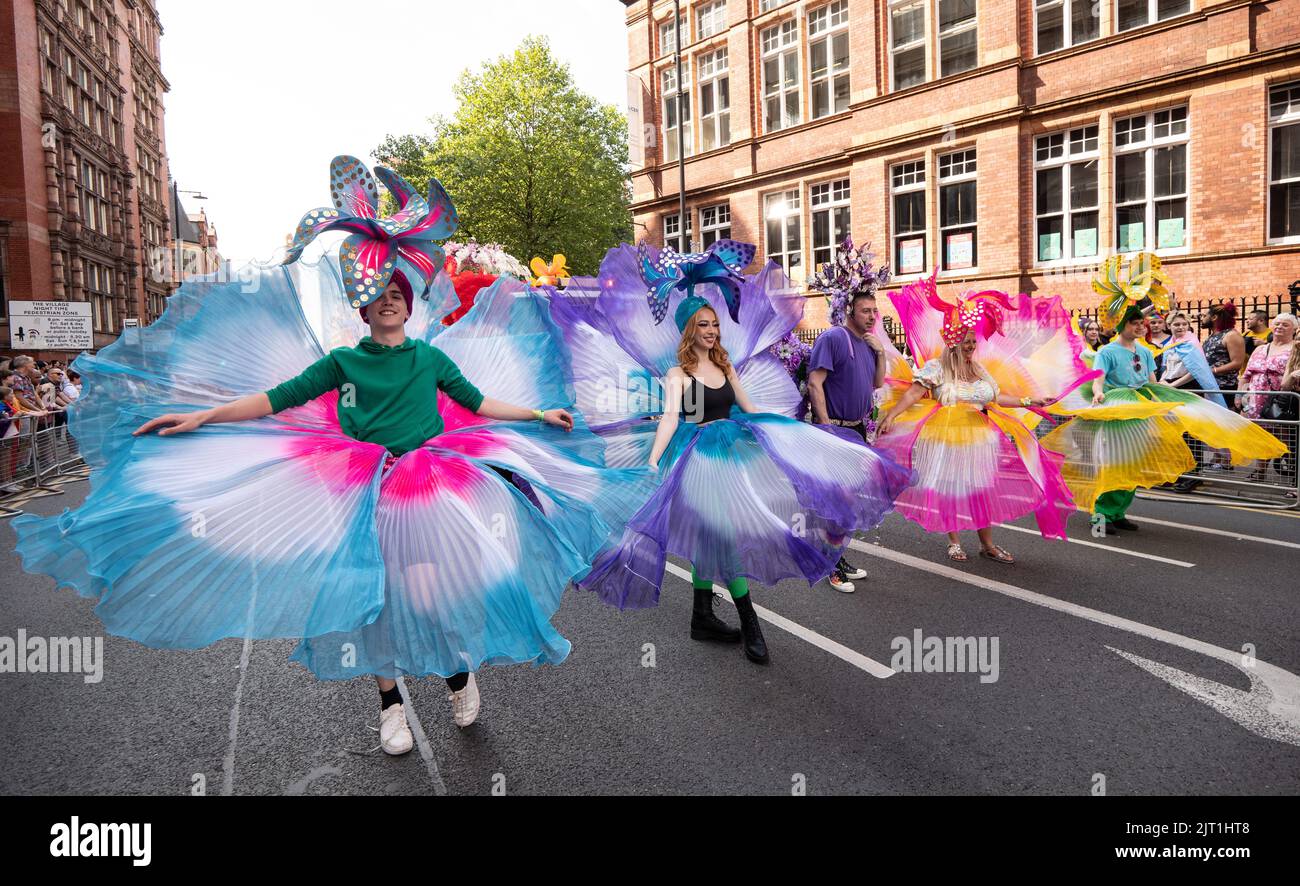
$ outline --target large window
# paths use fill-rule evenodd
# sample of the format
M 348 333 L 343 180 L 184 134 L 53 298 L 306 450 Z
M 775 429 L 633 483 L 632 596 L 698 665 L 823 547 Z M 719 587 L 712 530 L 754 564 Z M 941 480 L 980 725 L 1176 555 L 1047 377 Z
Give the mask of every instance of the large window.
M 80 163 L 77 187 L 83 225 L 91 230 L 107 236 L 110 232 L 110 207 L 108 174 L 89 161 L 82 159 Z
M 1191 0 L 1117 0 L 1117 31 L 1124 31 L 1177 16 L 1191 11 Z
M 659 54 L 662 55 L 675 52 L 677 47 L 677 30 L 672 20 L 659 24 Z M 689 28 L 687 17 L 684 13 L 679 20 L 683 45 L 690 43 Z
M 1300 242 L 1300 81 L 1273 88 L 1270 92 L 1269 121 L 1269 241 Z
M 730 113 L 728 59 L 727 49 L 722 48 L 699 57 L 699 96 L 701 151 L 707 151 L 730 144 Z
M 938 0 L 938 28 L 940 76 L 946 76 L 975 68 L 977 64 L 976 0 Z
M 691 239 L 693 235 L 692 222 L 692 214 L 689 210 L 686 217 L 686 224 L 685 237 L 682 236 L 680 215 L 676 213 L 664 216 L 663 222 L 665 247 L 673 249 L 680 253 L 687 253 L 691 251 Z
M 702 248 L 706 249 L 715 242 L 731 238 L 731 223 L 730 208 L 728 204 L 715 205 L 701 209 L 701 223 Z
M 661 72 L 663 112 L 662 117 L 663 123 L 664 149 L 662 155 L 665 163 L 678 160 L 678 130 L 680 125 L 685 156 L 689 156 L 693 153 L 690 99 L 690 75 L 689 62 L 682 65 L 683 75 L 686 79 L 686 89 L 681 92 L 679 108 L 676 65 L 670 65 Z
M 715 0 L 715 2 L 708 3 L 697 8 L 696 15 L 696 28 L 697 38 L 702 39 L 721 32 L 726 29 L 726 0 Z
M 837 181 L 811 185 L 810 193 L 813 257 L 813 269 L 818 269 L 822 264 L 832 261 L 839 246 L 850 233 L 850 184 L 848 178 Z
M 847 0 L 836 1 L 814 10 L 808 15 L 811 107 L 811 117 L 815 119 L 848 110 L 850 98 L 849 67 L 849 40 Z
M 1116 249 L 1120 252 L 1182 248 L 1187 245 L 1188 227 L 1188 129 L 1186 106 L 1118 120 L 1115 124 L 1115 165 Z
M 925 25 L 925 0 L 894 0 L 890 7 L 890 50 L 893 90 L 901 90 L 924 82 L 926 78 Z
M 141 193 L 157 201 L 162 202 L 162 188 L 160 174 L 160 161 L 138 144 L 137 149 L 137 176 L 139 180 L 138 186 Z
M 976 150 L 968 149 L 939 157 L 939 184 L 940 242 L 942 246 L 942 266 L 945 271 L 974 268 L 978 265 L 977 230 Z
M 96 331 L 107 333 L 117 332 L 112 299 L 114 289 L 113 270 L 88 259 L 83 259 L 82 264 L 84 285 L 88 300 L 92 306 L 93 325 Z
M 1035 146 L 1036 262 L 1046 262 L 1097 257 L 1099 243 L 1098 126 L 1093 125 L 1037 137 Z
M 1036 48 L 1037 53 L 1045 53 L 1091 40 L 1099 37 L 1100 7 L 1098 0 L 1035 0 Z
M 925 161 L 919 160 L 897 164 L 891 168 L 891 189 L 893 249 L 893 271 L 900 275 L 921 273 L 925 270 L 926 258 L 926 184 Z
M 791 19 L 763 31 L 761 40 L 763 75 L 764 126 L 765 132 L 773 132 L 798 124 L 801 116 L 800 105 L 798 43 L 798 19 Z
M 792 190 L 766 195 L 764 203 L 766 230 L 766 257 L 780 264 L 792 279 L 803 279 L 801 212 L 801 201 L 799 189 Z

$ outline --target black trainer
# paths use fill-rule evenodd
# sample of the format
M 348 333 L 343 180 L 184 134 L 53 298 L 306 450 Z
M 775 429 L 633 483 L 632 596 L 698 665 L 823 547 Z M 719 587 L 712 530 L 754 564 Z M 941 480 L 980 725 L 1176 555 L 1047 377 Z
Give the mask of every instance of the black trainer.
M 713 611 L 713 590 L 708 588 L 694 588 L 695 596 L 690 635 L 693 640 L 732 643 L 740 642 L 742 634 L 739 629 L 731 627 L 718 618 Z

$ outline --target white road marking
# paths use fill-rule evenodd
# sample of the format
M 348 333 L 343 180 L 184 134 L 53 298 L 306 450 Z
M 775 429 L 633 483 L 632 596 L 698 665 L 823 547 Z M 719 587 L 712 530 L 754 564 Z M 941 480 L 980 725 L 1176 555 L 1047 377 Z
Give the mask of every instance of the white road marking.
M 433 785 L 436 796 L 443 796 L 447 795 L 447 790 L 438 770 L 432 750 L 405 685 L 404 679 L 399 677 L 396 682 L 400 692 L 410 728 Z
M 1295 549 L 1300 549 L 1300 543 L 1262 537 L 1246 533 L 1234 532 L 1144 517 L 1130 516 L 1128 518 L 1136 522 L 1181 529 L 1226 537 L 1242 541 L 1252 541 Z
M 1126 549 L 1101 543 L 1071 538 L 1066 538 L 1067 543 L 1097 548 L 1111 552 L 1155 561 L 1186 568 L 1194 568 L 1195 564 L 1188 562 Z M 1024 528 L 1004 523 L 998 523 L 999 527 L 1032 535 L 1041 535 L 1037 529 Z
M 1251 686 L 1250 691 L 1244 691 L 1155 662 L 1107 645 L 1106 648 L 1212 708 L 1250 731 L 1267 738 L 1300 746 L 1300 732 L 1295 721 L 1275 714 L 1272 708 L 1278 702 L 1269 686 L 1248 668 L 1239 668 L 1250 678 Z
M 1119 651 L 1114 651 L 1212 708 L 1251 732 L 1262 737 L 1300 746 L 1300 676 L 1260 660 L 1247 664 L 1242 661 L 1243 654 L 1168 631 L 1064 601 L 998 581 L 852 539 L 848 546 L 863 553 L 1008 596 L 1026 602 L 1205 655 L 1235 667 L 1250 680 L 1251 690 L 1245 692 Z
M 244 680 L 248 672 L 252 642 L 251 638 L 245 637 L 243 644 L 239 666 L 240 673 L 228 722 L 228 748 L 223 760 L 223 777 L 222 796 L 232 796 L 236 762 L 236 748 L 240 717 L 240 710 Z
M 893 669 L 837 642 L 765 608 L 755 604 L 754 609 L 757 615 L 765 621 L 874 676 L 883 679 L 892 676 L 896 673 Z M 692 578 L 690 572 L 672 563 L 666 563 L 665 567 L 667 571 L 690 583 Z M 730 595 L 726 588 L 714 584 L 714 589 L 726 600 L 731 601 Z

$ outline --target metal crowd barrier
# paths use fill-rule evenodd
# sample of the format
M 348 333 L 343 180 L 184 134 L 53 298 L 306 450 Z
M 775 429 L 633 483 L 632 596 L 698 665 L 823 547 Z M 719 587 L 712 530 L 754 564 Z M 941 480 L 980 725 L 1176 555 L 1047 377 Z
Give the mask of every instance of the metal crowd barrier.
M 1297 471 L 1297 457 L 1300 453 L 1300 418 L 1275 419 L 1261 418 L 1250 420 L 1279 439 L 1289 449 L 1286 455 L 1267 461 L 1255 461 L 1245 465 L 1232 466 L 1230 453 L 1207 446 L 1195 438 L 1185 437 L 1198 463 L 1196 469 L 1183 475 L 1181 479 L 1194 487 L 1198 493 L 1230 498 L 1251 498 L 1251 502 L 1292 510 L 1300 504 L 1300 475 Z M 1256 392 L 1241 390 L 1220 390 L 1230 408 L 1238 397 L 1262 398 L 1266 409 L 1270 402 L 1282 404 L 1284 414 L 1300 416 L 1300 392 Z M 1183 388 L 1189 393 L 1204 394 L 1204 390 Z
M 10 427 L 17 427 L 17 434 L 5 428 L 9 435 L 0 440 L 0 520 L 24 513 L 18 505 L 33 498 L 59 494 L 63 491 L 50 483 L 60 477 L 84 476 L 84 466 L 75 439 L 68 431 L 64 412 L 53 412 L 37 417 L 21 415 L 9 419 Z
M 1198 464 L 1193 471 L 1183 474 L 1177 486 L 1159 488 L 1151 492 L 1187 493 L 1194 490 L 1197 494 L 1232 500 L 1245 505 L 1279 509 L 1294 509 L 1300 506 L 1300 476 L 1297 471 L 1297 458 L 1300 453 L 1300 419 L 1273 419 L 1259 418 L 1252 421 L 1278 438 L 1288 449 L 1288 454 L 1264 463 L 1256 461 L 1240 466 L 1232 466 L 1230 453 L 1210 447 L 1189 435 L 1184 437 Z M 1219 391 L 1231 407 L 1237 396 L 1278 398 L 1276 402 L 1289 404 L 1292 415 L 1300 404 L 1300 394 L 1292 392 Z M 1035 431 L 1040 438 L 1071 419 L 1063 416 L 1050 416 L 1041 421 Z M 1205 394 L 1203 390 L 1182 388 L 1186 393 Z

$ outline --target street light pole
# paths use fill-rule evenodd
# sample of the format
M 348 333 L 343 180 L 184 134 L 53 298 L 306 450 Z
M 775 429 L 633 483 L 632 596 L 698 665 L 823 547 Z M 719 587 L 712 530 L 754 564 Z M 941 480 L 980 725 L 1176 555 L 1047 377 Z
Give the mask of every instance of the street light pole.
M 691 246 L 686 237 L 687 225 L 685 192 L 686 188 L 684 165 L 684 144 L 683 93 L 685 86 L 683 79 L 682 52 L 682 36 L 680 6 L 680 0 L 674 0 L 675 55 L 677 92 L 676 97 L 677 141 L 679 186 L 679 242 L 682 247 L 681 252 L 691 252 Z

